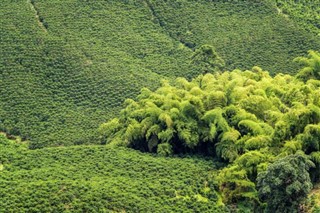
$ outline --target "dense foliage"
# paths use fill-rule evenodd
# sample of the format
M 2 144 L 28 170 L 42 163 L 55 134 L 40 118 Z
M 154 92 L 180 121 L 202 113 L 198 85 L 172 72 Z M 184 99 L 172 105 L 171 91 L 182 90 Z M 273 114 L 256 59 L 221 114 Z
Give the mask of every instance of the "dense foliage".
M 312 184 L 309 175 L 308 170 L 315 165 L 307 158 L 303 154 L 299 153 L 294 155 L 290 155 L 284 158 L 278 160 L 272 164 L 268 167 L 267 171 L 260 173 L 257 180 L 258 183 L 259 193 L 262 200 L 266 200 L 268 205 L 266 211 L 271 213 L 276 212 L 285 212 L 289 213 L 298 212 L 300 203 L 308 194 L 312 188 Z
M 254 67 L 251 71 L 244 71 L 236 70 L 229 72 L 201 75 L 190 82 L 183 78 L 178 78 L 172 85 L 164 81 L 161 87 L 154 91 L 143 89 L 136 101 L 129 99 L 125 102 L 126 106 L 121 112 L 119 117 L 111 120 L 100 127 L 103 142 L 112 145 L 125 145 L 142 151 L 155 152 L 167 156 L 172 154 L 187 153 L 197 153 L 216 157 L 222 161 L 230 163 L 228 167 L 222 169 L 217 177 L 220 192 L 225 203 L 231 203 L 245 200 L 254 206 L 259 202 L 255 185 L 257 176 L 261 172 L 266 170 L 268 164 L 279 158 L 295 153 L 300 150 L 311 157 L 314 162 L 319 165 L 320 142 L 320 81 L 314 78 L 304 82 L 298 79 L 305 74 L 306 69 L 318 72 L 319 53 L 311 51 L 308 58 L 300 58 L 299 61 L 309 62 L 306 67 L 299 72 L 297 78 L 289 75 L 279 74 L 273 77 L 258 67 Z M 317 169 L 313 173 L 320 174 Z M 296 168 L 288 164 L 290 168 Z
M 297 75 L 298 78 L 304 81 L 306 81 L 310 79 L 320 79 L 320 56 L 319 52 L 318 52 L 311 50 L 309 52 L 309 57 L 307 58 L 303 57 L 299 57 L 295 59 L 295 61 L 303 65 L 303 67 L 299 72 Z
M 227 70 L 240 69 L 248 69 L 257 65 L 267 70 L 272 74 L 279 72 L 293 74 L 297 67 L 292 61 L 295 57 L 305 54 L 308 49 L 320 49 L 319 38 L 313 34 L 307 32 L 298 20 L 294 19 L 289 19 L 279 13 L 275 4 L 275 0 L 200 0 L 196 1 L 184 0 L 176 0 L 172 1 L 162 0 L 148 0 L 150 6 L 156 19 L 159 23 L 168 33 L 173 38 L 179 41 L 184 45 L 192 49 L 198 48 L 203 44 L 208 44 L 214 47 L 219 55 L 225 60 Z M 316 6 L 313 2 L 306 0 L 302 2 L 309 2 L 304 7 L 316 14 L 319 7 L 315 10 Z M 292 8 L 296 1 L 290 0 Z M 314 16 L 314 23 L 320 23 Z M 299 3 L 300 6 L 305 3 Z
M 293 212 L 317 205 L 309 203 L 302 205 L 313 184 L 319 182 L 320 172 L 320 56 L 317 51 L 309 51 L 308 58 L 300 57 L 309 49 L 320 49 L 319 30 L 319 1 L 295 0 L 141 0 L 67 1 L 53 0 L 1 0 L 0 12 L 0 212 L 225 212 L 240 211 Z M 269 72 L 257 67 L 244 71 L 221 72 L 238 68 L 244 70 L 258 64 Z M 304 66 L 296 76 L 284 74 L 295 74 L 299 67 L 294 60 Z M 128 146 L 150 154 L 135 151 L 122 146 Z M 121 105 L 126 98 L 125 108 L 119 113 Z M 97 130 L 99 124 L 115 116 Z M 108 146 L 85 145 L 100 143 Z
M 285 17 L 294 20 L 306 29 L 316 35 L 320 36 L 320 1 L 318 0 L 311 0 L 313 1 L 306 0 L 298 0 L 300 1 L 292 0 L 271 0 L 275 2 L 278 9 L 279 14 L 281 14 Z
M 214 189 L 214 183 L 210 177 L 214 167 L 213 161 L 199 158 L 166 158 L 153 156 L 122 148 L 114 149 L 103 146 L 82 146 L 63 148 L 48 148 L 36 150 L 30 150 L 23 144 L 8 140 L 0 135 L 0 194 L 0 212 L 111 212 L 201 212 L 225 212 L 224 207 L 218 205 L 219 198 Z
M 186 74 L 187 67 L 191 66 L 182 61 L 188 59 L 193 51 L 178 48 L 178 43 L 173 41 L 165 34 L 160 31 L 158 25 L 152 22 L 147 8 L 140 5 L 130 4 L 120 1 L 115 1 L 111 3 L 75 1 L 29 1 L 19 0 L 14 2 L 7 0 L 1 2 L 0 14 L 0 47 L 1 51 L 0 64 L 0 130 L 30 139 L 32 148 L 52 146 L 93 143 L 94 131 L 99 123 L 115 114 L 121 104 L 126 98 L 135 96 L 143 86 L 153 87 L 158 84 L 158 79 L 173 76 Z M 41 24 L 45 19 L 46 29 Z M 191 70 L 188 75 L 193 75 Z
M 295 70 L 292 58 L 302 55 L 310 48 L 319 49 L 320 43 L 313 35 L 309 34 L 293 22 L 280 15 L 272 4 L 249 0 L 233 1 L 220 0 L 216 1 L 190 1 L 184 0 L 164 1 L 110 0 L 104 1 L 16 0 L 2 0 L 0 10 L 0 95 L 0 129 L 10 134 L 20 135 L 31 141 L 30 148 L 66 145 L 95 143 L 95 130 L 98 124 L 117 114 L 120 105 L 127 98 L 135 97 L 143 86 L 153 89 L 160 84 L 158 79 L 165 78 L 171 79 L 181 76 L 191 79 L 204 71 L 197 65 L 199 61 L 194 56 L 204 43 L 213 46 L 218 56 L 225 61 L 225 69 L 242 68 L 247 69 L 257 64 L 274 73 L 278 71 L 291 72 Z

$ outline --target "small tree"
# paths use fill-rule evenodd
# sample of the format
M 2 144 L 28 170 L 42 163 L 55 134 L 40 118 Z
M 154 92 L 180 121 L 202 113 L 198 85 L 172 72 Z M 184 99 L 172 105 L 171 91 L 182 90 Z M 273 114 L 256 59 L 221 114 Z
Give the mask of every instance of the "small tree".
M 287 157 L 279 159 L 268 167 L 267 171 L 263 172 L 259 174 L 257 180 L 257 184 L 259 196 L 261 200 L 267 202 L 266 212 L 298 212 L 299 205 L 307 196 L 307 195 L 312 188 L 312 185 L 308 171 L 310 167 L 314 167 L 314 164 L 302 153 L 296 153 L 296 154 L 287 156 Z
M 192 57 L 192 63 L 200 67 L 203 71 L 203 73 L 213 72 L 217 71 L 221 71 L 225 64 L 224 60 L 218 55 L 212 46 L 208 45 L 202 45 L 201 47 L 196 50 Z

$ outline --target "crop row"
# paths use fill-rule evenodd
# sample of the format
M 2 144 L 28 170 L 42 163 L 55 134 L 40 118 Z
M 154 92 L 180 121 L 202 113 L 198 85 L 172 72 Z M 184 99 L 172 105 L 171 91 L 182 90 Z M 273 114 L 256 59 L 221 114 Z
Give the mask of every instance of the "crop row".
M 171 158 L 157 157 L 122 148 L 113 149 L 102 146 L 87 146 L 62 148 L 52 148 L 37 150 L 27 150 L 24 145 L 19 145 L 15 142 L 0 137 L 0 165 L 4 168 L 0 172 L 0 194 L 1 198 L 0 211 L 23 212 L 27 211 L 36 212 L 106 212 L 110 211 L 145 212 L 203 212 L 218 211 L 216 204 L 218 198 L 214 188 L 214 184 L 210 178 L 210 174 L 214 164 L 213 160 L 206 160 L 199 158 Z

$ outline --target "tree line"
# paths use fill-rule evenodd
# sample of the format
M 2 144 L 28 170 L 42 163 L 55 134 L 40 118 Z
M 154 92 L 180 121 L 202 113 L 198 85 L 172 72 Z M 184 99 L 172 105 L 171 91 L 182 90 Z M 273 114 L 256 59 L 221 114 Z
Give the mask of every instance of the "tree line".
M 297 211 L 300 203 L 318 180 L 320 160 L 320 74 L 320 54 L 315 51 L 309 51 L 308 58 L 300 57 L 295 60 L 304 66 L 299 73 L 295 76 L 280 73 L 273 77 L 257 66 L 245 71 L 236 70 L 229 72 L 217 72 L 203 74 L 190 81 L 183 78 L 178 78 L 173 82 L 163 81 L 161 87 L 154 91 L 144 88 L 135 100 L 129 98 L 125 102 L 125 108 L 121 111 L 119 116 L 101 125 L 99 129 L 102 142 L 113 146 L 126 146 L 146 152 L 151 152 L 166 156 L 170 156 L 174 154 L 199 154 L 214 157 L 227 164 L 215 176 L 223 202 L 227 204 L 245 201 L 256 208 L 264 208 L 269 212 L 284 210 L 288 212 Z M 277 185 L 272 185 L 277 176 Z

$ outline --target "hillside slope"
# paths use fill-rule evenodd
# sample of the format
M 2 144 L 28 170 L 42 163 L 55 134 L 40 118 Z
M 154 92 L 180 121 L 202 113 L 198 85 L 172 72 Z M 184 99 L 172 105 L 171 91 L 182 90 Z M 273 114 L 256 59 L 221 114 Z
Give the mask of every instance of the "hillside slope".
M 272 4 L 255 1 L 243 0 L 233 3 L 221 0 L 217 1 L 157 1 L 149 0 L 139 1 L 133 0 L 83 1 L 33 0 L 27 1 L 21 0 L 15 1 L 3 0 L 1 9 L 0 32 L 1 39 L 0 46 L 1 51 L 0 64 L 0 130 L 23 137 L 31 141 L 31 148 L 92 143 L 97 126 L 118 112 L 124 99 L 135 96 L 142 87 L 156 88 L 161 78 L 173 79 L 178 76 L 192 78 L 201 72 L 189 62 L 195 49 L 204 44 L 214 45 L 219 55 L 226 61 L 226 69 L 240 68 L 245 69 L 257 65 L 272 72 L 294 72 L 298 69 L 291 59 L 304 54 L 308 49 L 320 49 L 320 41 L 292 21 L 280 15 Z
M 103 146 L 82 146 L 63 148 L 48 148 L 28 151 L 24 146 L 13 141 L 8 141 L 0 135 L 0 195 L 1 199 L 0 206 L 0 212 L 48 212 L 155 212 L 223 212 L 225 208 L 217 207 L 218 196 L 214 190 L 214 184 L 209 176 L 213 170 L 213 161 L 205 160 L 198 158 L 171 158 L 157 157 L 122 148 L 114 149 Z
M 303 27 L 278 13 L 275 5 L 268 1 L 251 1 L 247 0 L 233 1 L 220 0 L 212 1 L 182 1 L 148 0 L 155 15 L 158 19 L 162 27 L 166 29 L 171 36 L 192 48 L 194 48 L 204 43 L 214 46 L 219 54 L 225 59 L 228 70 L 237 69 L 248 69 L 255 65 L 262 67 L 274 74 L 278 72 L 291 73 L 295 73 L 296 67 L 291 61 L 299 55 L 303 55 L 307 49 L 320 49 L 319 40 L 311 34 L 306 33 Z M 307 6 L 311 7 L 312 3 Z
M 295 20 L 298 23 L 306 29 L 319 37 L 320 35 L 320 0 L 311 0 L 313 1 L 305 0 L 296 1 L 294 0 L 272 0 L 275 4 L 278 9 L 278 13 L 283 15 L 284 17 Z

